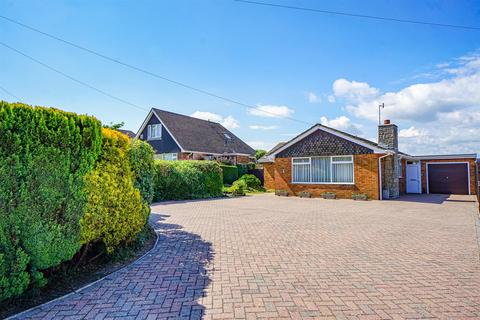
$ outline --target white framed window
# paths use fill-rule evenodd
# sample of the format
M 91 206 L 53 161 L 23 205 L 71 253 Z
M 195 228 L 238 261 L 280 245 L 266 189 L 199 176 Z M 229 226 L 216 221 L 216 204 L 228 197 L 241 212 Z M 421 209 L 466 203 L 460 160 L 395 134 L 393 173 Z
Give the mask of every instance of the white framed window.
M 164 153 L 160 154 L 157 154 L 153 157 L 156 159 L 163 160 L 178 160 L 178 154 L 176 153 Z
M 354 184 L 354 171 L 353 156 L 348 156 L 306 157 L 292 159 L 292 183 L 328 184 Z
M 147 126 L 147 140 L 161 139 L 162 135 L 162 129 L 161 124 L 153 124 Z
M 292 171 L 293 177 L 293 181 L 296 182 L 309 182 L 311 181 L 310 174 L 311 165 L 310 158 L 294 158 L 296 159 L 292 159 L 293 170 Z

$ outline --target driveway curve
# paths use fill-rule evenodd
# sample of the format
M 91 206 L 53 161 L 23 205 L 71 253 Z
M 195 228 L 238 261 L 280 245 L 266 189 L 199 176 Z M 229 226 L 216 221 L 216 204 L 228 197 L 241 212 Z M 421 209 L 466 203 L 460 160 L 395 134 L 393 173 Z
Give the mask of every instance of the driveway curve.
M 272 195 L 260 195 L 241 198 L 164 203 L 153 206 L 151 220 L 159 231 L 160 239 L 154 250 L 140 261 L 82 291 L 19 315 L 18 319 L 322 319 L 404 319 L 434 318 L 453 319 L 480 319 L 480 268 L 476 205 L 472 197 L 418 196 L 405 197 L 397 201 L 375 201 L 329 200 L 276 197 Z

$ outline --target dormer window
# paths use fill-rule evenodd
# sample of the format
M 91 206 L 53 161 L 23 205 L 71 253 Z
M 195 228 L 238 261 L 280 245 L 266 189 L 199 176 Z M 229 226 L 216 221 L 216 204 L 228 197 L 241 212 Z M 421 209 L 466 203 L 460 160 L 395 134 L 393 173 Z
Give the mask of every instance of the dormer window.
M 147 140 L 156 140 L 161 139 L 162 135 L 162 129 L 161 124 L 153 124 L 147 126 Z

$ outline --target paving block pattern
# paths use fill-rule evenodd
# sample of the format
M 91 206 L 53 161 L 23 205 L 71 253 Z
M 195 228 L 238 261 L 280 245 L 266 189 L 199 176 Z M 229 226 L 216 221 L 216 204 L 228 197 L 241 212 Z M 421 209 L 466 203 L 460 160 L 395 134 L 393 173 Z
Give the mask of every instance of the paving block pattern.
M 480 319 L 480 259 L 475 224 L 476 208 L 472 197 L 414 196 L 402 198 L 398 201 L 374 201 L 330 200 L 257 195 L 242 198 L 166 203 L 153 206 L 152 222 L 156 222 L 161 238 L 155 250 L 141 261 L 81 292 L 21 315 L 22 319 L 283 319 Z

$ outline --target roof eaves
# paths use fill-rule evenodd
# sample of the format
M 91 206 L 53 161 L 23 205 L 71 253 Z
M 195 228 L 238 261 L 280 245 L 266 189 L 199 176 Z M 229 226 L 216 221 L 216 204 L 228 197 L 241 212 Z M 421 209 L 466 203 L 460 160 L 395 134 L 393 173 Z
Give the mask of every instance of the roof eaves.
M 278 149 L 268 154 L 274 156 L 280 152 L 314 132 L 318 129 L 323 130 L 344 139 L 348 140 L 352 142 L 363 146 L 370 149 L 376 153 L 390 153 L 392 152 L 381 147 L 377 144 L 369 140 L 335 129 L 317 123 L 313 126 L 303 132 L 290 140 Z

